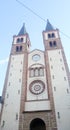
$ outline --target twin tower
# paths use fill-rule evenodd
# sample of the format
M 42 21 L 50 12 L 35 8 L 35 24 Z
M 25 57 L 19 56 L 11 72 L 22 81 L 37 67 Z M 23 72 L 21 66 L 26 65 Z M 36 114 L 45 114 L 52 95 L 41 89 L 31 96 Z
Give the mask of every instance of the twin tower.
M 53 28 L 49 21 L 47 21 L 47 25 L 45 31 L 43 31 L 43 35 L 44 51 L 42 50 L 36 49 L 32 51 L 30 51 L 30 41 L 28 33 L 26 32 L 25 25 L 22 27 L 18 35 L 13 37 L 13 41 L 7 69 L 7 71 L 4 85 L 3 92 L 1 99 L 1 103 L 0 122 L 0 130 L 70 130 L 70 78 L 69 71 L 66 59 L 64 52 L 59 34 L 59 30 Z

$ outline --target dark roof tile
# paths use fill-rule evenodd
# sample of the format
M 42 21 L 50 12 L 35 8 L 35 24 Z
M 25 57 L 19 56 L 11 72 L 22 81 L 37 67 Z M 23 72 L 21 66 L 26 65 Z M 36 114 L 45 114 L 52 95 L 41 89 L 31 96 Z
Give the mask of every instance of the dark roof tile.
M 48 21 L 50 20 L 47 20 L 47 24 L 45 30 L 46 31 L 50 31 L 54 30 L 54 29 L 50 22 Z
M 18 36 L 20 36 L 26 34 L 26 32 L 25 23 L 24 23 L 21 29 L 18 34 Z

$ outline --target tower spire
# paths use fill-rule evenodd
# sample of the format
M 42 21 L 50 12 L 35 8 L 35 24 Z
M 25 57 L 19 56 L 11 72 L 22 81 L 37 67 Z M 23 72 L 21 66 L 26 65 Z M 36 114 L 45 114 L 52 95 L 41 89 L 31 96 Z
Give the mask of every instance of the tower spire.
M 47 24 L 45 30 L 46 31 L 51 31 L 55 29 L 53 27 L 47 18 Z
M 25 23 L 23 23 L 23 25 L 18 34 L 18 36 L 20 36 L 26 34 L 27 32 L 26 33 Z

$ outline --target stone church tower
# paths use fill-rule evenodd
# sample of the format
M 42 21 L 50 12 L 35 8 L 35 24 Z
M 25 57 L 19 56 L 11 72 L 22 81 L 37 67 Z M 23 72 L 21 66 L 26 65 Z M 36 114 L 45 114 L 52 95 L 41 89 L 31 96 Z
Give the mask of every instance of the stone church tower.
M 7 70 L 4 87 L 2 97 L 0 97 L 1 106 L 0 119 L 0 130 L 70 130 L 70 76 L 69 71 L 61 41 L 59 34 L 59 30 L 53 28 L 49 21 L 47 21 L 47 25 L 45 29 L 42 34 L 43 34 L 44 51 L 36 49 L 32 51 L 30 51 L 30 41 L 28 33 L 26 32 L 25 25 L 23 25 L 23 26 L 18 34 L 13 37 L 13 41 Z

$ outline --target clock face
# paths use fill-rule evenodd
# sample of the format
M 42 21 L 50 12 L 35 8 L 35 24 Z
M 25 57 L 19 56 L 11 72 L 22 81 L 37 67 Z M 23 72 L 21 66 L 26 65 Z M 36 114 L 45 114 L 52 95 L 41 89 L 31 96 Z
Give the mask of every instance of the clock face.
M 41 81 L 35 81 L 31 83 L 29 88 L 31 93 L 36 94 L 36 95 L 40 94 L 44 91 L 45 87 L 44 83 Z
M 40 55 L 36 54 L 32 56 L 32 58 L 35 62 L 36 61 L 40 60 Z

